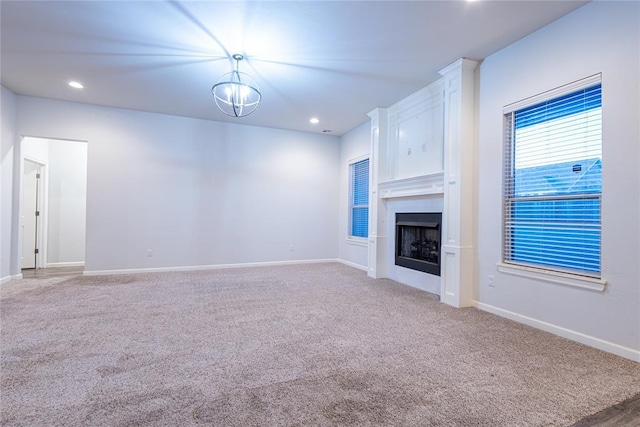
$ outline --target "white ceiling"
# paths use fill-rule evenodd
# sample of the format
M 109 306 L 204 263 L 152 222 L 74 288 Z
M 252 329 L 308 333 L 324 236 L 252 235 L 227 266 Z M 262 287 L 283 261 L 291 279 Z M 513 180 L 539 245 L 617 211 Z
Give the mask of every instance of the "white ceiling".
M 192 1 L 188 2 L 132 1 L 4 1 L 0 3 L 1 25 L 1 84 L 19 94 L 221 121 L 314 132 L 328 129 L 339 136 L 367 120 L 366 113 L 377 107 L 389 106 L 436 80 L 438 70 L 461 57 L 480 60 L 583 5 L 585 1 L 296 1 L 228 2 Z M 217 110 L 209 89 L 221 75 L 231 70 L 230 54 L 241 53 L 248 58 L 240 64 L 240 69 L 256 78 L 263 95 L 263 101 L 254 114 L 244 118 L 229 118 Z M 66 85 L 69 80 L 78 80 L 86 86 L 84 90 L 75 90 Z M 321 120 L 316 126 L 308 122 L 313 115 Z

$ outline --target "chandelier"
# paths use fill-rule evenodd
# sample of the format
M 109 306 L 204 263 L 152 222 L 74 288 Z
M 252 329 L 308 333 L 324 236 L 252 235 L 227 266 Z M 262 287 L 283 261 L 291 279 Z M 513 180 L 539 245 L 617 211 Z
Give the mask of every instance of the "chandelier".
M 235 54 L 231 57 L 236 61 L 236 66 L 235 70 L 223 75 L 211 89 L 215 101 L 219 109 L 226 115 L 236 117 L 242 117 L 251 114 L 257 107 L 261 100 L 261 93 L 254 79 L 247 74 L 238 71 L 238 64 L 245 58 L 240 54 Z

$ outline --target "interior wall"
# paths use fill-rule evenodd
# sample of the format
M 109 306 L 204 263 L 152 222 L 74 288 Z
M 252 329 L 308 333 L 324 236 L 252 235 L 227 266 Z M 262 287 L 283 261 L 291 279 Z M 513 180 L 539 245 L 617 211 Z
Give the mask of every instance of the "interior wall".
M 17 130 L 22 134 L 52 138 L 88 141 L 86 254 L 85 271 L 164 268 L 301 260 L 332 259 L 337 258 L 339 161 L 340 157 L 339 138 L 331 136 L 256 127 L 19 96 L 17 104 Z
M 368 250 L 366 242 L 351 241 L 348 239 L 349 231 L 349 164 L 352 160 L 369 154 L 371 141 L 371 126 L 369 120 L 367 122 L 342 136 L 340 140 L 340 154 L 339 189 L 338 194 L 339 204 L 338 255 L 340 259 L 363 269 L 367 267 Z
M 484 60 L 479 69 L 478 220 L 478 270 L 476 298 L 479 302 L 500 312 L 570 336 L 575 339 L 585 339 L 591 344 L 603 343 L 608 349 L 640 359 L 640 258 L 640 191 L 639 158 L 640 74 L 640 4 L 633 2 L 592 2 Z M 503 106 L 597 73 L 602 73 L 603 121 L 602 272 L 602 277 L 609 282 L 603 293 L 500 273 L 495 268 L 501 259 L 502 117 Z M 495 275 L 495 288 L 488 285 L 488 275 Z
M 48 140 L 49 150 L 48 196 L 47 217 L 48 224 L 47 253 L 47 265 L 63 265 L 84 263 L 85 253 L 86 203 L 87 143 L 74 141 Z
M 16 139 L 16 95 L 12 92 L 3 86 L 0 86 L 0 179 L 0 281 L 4 282 L 10 279 L 11 275 L 12 216 L 13 193 L 14 157 L 14 147 Z

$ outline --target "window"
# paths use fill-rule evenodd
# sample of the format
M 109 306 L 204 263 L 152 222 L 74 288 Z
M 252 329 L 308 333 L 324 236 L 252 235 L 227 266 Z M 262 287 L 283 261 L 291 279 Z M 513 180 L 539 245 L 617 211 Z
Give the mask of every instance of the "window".
M 601 206 L 602 178 L 602 119 L 600 74 L 505 108 L 505 156 L 503 214 L 503 262 L 546 270 L 600 277 Z
M 349 237 L 368 238 L 368 214 L 369 210 L 368 206 L 369 196 L 369 158 L 351 163 L 349 167 L 350 171 L 350 183 L 349 206 L 350 212 L 349 231 Z

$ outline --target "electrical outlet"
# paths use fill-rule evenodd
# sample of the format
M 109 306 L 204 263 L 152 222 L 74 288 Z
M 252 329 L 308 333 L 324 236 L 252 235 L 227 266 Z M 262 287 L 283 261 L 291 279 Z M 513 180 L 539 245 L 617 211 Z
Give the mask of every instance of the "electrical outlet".
M 147 249 L 147 255 L 145 256 L 150 257 L 152 257 L 152 251 L 153 253 L 152 249 Z
M 488 278 L 488 286 L 491 287 L 495 287 L 495 276 L 493 275 L 489 275 Z
M 291 243 L 289 251 L 292 252 L 294 252 L 294 245 L 292 244 Z

